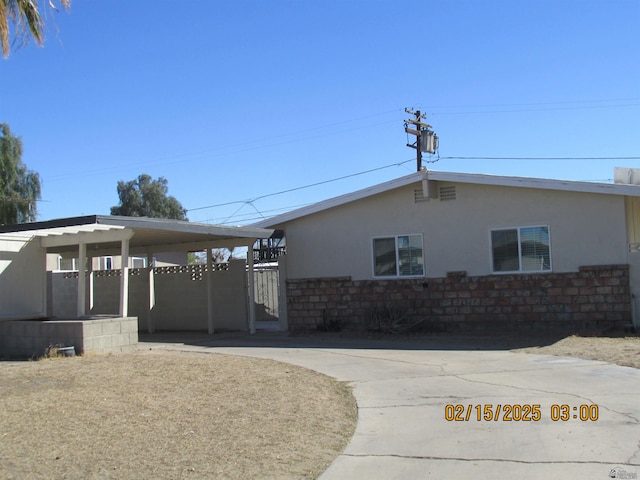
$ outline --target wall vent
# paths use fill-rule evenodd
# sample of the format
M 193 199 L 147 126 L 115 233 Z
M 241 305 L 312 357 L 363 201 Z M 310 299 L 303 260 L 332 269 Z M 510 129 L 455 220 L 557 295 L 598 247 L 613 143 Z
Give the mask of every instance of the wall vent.
M 430 200 L 430 198 L 429 197 L 425 197 L 422 188 L 420 188 L 414 190 L 414 202 L 417 203 L 426 202 Z
M 445 201 L 456 200 L 456 187 L 454 186 L 448 186 L 444 187 L 439 188 L 440 198 L 441 201 Z

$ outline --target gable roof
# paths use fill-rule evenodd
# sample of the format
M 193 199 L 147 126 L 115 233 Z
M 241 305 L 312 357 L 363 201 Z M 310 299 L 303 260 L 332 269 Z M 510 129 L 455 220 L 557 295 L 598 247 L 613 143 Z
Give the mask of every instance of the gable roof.
M 459 183 L 526 188 L 615 195 L 640 197 L 640 186 L 627 184 L 575 181 L 522 177 L 431 171 L 426 169 L 409 175 L 329 199 L 254 223 L 252 226 L 260 228 L 274 227 L 296 219 L 399 188 L 424 181 L 439 181 Z

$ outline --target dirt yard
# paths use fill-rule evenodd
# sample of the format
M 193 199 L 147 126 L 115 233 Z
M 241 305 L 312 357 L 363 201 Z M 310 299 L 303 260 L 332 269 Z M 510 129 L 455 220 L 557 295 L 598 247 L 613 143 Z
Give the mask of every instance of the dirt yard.
M 27 362 L 0 362 L 0 477 L 4 479 L 91 479 L 316 478 L 346 446 L 354 431 L 357 415 L 355 402 L 349 387 L 326 376 L 294 366 L 271 361 L 223 355 L 164 351 L 141 351 L 127 354 L 51 359 Z
M 270 361 L 223 355 L 153 350 L 126 354 L 49 359 L 29 362 L 0 362 L 0 475 L 5 479 L 53 478 L 60 479 L 97 479 L 316 478 L 346 446 L 354 431 L 357 413 L 355 402 L 348 386 L 323 375 L 290 365 Z M 441 338 L 433 341 L 470 349 L 511 349 L 527 353 L 575 356 L 640 368 L 640 337 L 605 338 L 572 336 L 560 340 L 522 348 L 518 339 L 487 340 Z

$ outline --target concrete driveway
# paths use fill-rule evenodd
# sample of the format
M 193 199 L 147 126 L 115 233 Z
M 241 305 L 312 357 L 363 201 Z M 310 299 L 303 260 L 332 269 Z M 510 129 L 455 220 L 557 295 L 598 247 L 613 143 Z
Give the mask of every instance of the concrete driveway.
M 471 340 L 458 343 L 454 341 L 397 342 L 290 337 L 262 334 L 253 336 L 235 335 L 200 336 L 180 338 L 142 337 L 166 348 L 186 349 L 273 359 L 309 368 L 350 383 L 357 401 L 359 414 L 356 432 L 346 449 L 321 476 L 322 480 L 363 478 L 392 479 L 434 478 L 439 479 L 578 479 L 640 478 L 640 370 L 598 362 L 561 357 L 531 355 L 503 350 L 475 350 Z

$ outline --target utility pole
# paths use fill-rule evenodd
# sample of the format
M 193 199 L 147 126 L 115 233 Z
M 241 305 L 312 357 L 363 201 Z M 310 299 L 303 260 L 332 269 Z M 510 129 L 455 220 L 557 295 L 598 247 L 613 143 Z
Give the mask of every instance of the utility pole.
M 405 132 L 408 134 L 415 135 L 416 139 L 415 143 L 407 143 L 407 146 L 416 150 L 417 171 L 422 171 L 422 152 L 435 153 L 435 149 L 437 148 L 437 137 L 433 131 L 429 130 L 432 126 L 421 121 L 426 119 L 426 115 L 421 113 L 419 109 L 415 111 L 405 108 L 405 112 L 416 117 L 413 119 L 409 119 L 405 120 Z

